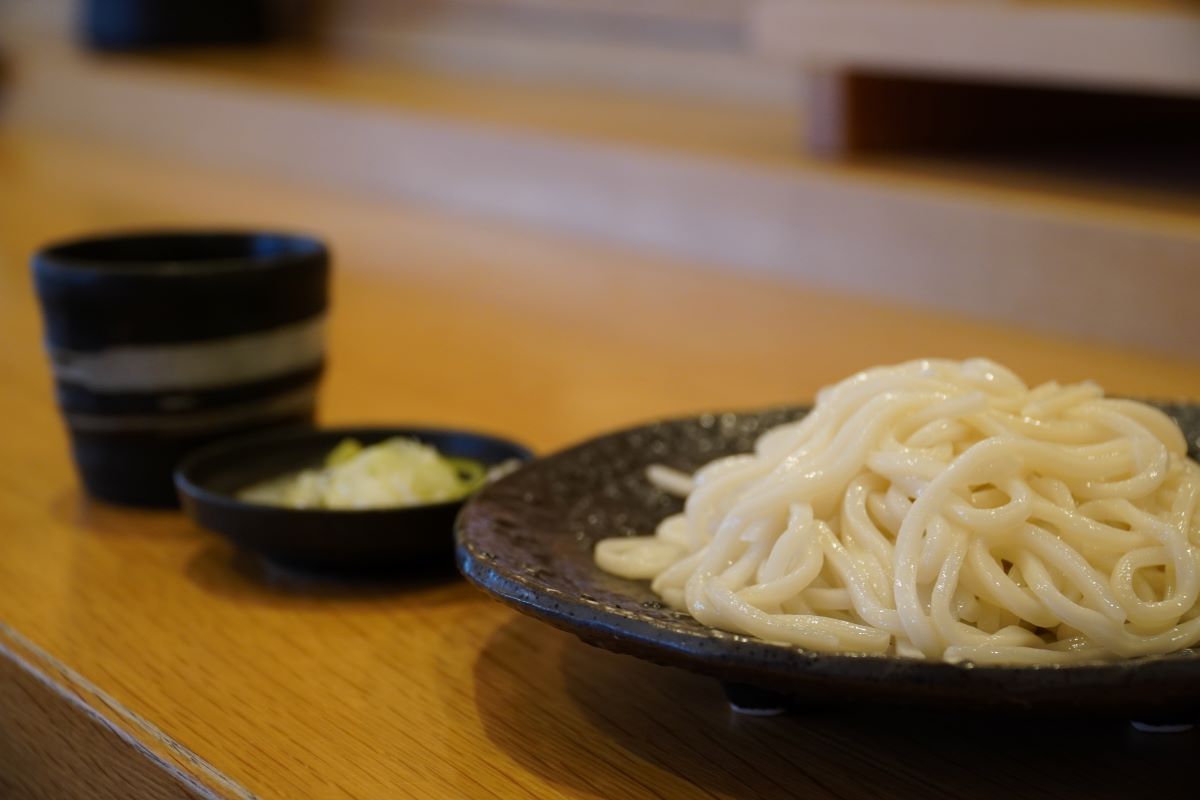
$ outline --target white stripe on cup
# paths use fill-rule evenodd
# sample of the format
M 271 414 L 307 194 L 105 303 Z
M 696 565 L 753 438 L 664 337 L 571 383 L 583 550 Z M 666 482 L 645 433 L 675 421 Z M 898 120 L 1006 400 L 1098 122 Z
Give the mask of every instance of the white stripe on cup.
M 261 332 L 191 343 L 119 346 L 96 352 L 73 351 L 49 346 L 50 357 L 55 377 L 95 392 L 113 393 L 194 390 L 224 387 L 263 380 L 317 365 L 324 353 L 324 316 Z
M 68 427 L 76 431 L 98 433 L 142 433 L 149 432 L 196 434 L 240 424 L 306 412 L 314 406 L 316 397 L 315 385 L 303 389 L 259 399 L 252 402 L 195 412 L 178 414 L 106 415 L 75 413 L 65 414 Z

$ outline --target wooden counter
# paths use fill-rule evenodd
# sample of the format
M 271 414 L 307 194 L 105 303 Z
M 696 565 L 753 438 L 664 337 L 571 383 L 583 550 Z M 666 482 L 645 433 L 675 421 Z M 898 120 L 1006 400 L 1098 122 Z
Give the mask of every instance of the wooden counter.
M 1147 796 L 1187 777 L 1199 735 L 1148 737 L 1123 725 L 984 720 L 864 710 L 765 719 L 731 716 L 714 684 L 704 679 L 588 648 L 566 635 L 512 613 L 453 578 L 394 586 L 318 584 L 267 572 L 175 514 L 124 510 L 90 503 L 76 487 L 43 360 L 27 262 L 31 249 L 47 239 L 94 229 L 197 223 L 310 229 L 330 239 L 337 259 L 330 368 L 322 399 L 325 421 L 431 422 L 494 429 L 548 450 L 599 431 L 656 416 L 796 400 L 860 367 L 924 355 L 989 355 L 1033 380 L 1095 378 L 1112 391 L 1169 397 L 1200 397 L 1197 365 L 868 303 L 784 284 L 718 274 L 610 248 L 425 210 L 157 162 L 136 155 L 9 133 L 0 139 L 0 420 L 0 798 L 270 797 L 274 798 L 960 797 Z

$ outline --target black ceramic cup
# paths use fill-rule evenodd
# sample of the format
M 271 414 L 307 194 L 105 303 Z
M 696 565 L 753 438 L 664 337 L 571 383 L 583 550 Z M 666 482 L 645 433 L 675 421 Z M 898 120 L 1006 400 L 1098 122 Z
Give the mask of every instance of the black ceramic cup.
M 79 239 L 49 245 L 33 257 L 34 280 L 44 316 L 45 341 L 78 472 L 89 494 L 114 503 L 148 506 L 178 505 L 171 472 L 187 452 L 216 439 L 275 426 L 312 424 L 316 392 L 324 363 L 323 323 L 327 305 L 328 251 L 319 241 L 302 236 L 246 232 L 158 232 Z
M 126 51 L 196 45 L 251 44 L 268 39 L 270 17 L 267 0 L 82 0 L 80 19 L 84 43 L 98 50 Z

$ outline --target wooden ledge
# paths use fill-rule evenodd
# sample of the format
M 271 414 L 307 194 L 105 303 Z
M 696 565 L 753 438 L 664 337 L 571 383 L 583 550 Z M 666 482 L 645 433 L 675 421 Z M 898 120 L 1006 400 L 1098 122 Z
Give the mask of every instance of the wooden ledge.
M 564 93 L 560 89 L 431 75 L 287 52 L 100 59 L 67 50 L 30 46 L 17 52 L 6 110 L 8 123 L 34 131 L 55 131 L 215 167 L 232 168 L 291 181 L 427 203 L 666 252 L 696 263 L 775 274 L 876 297 L 957 311 L 1193 357 L 1190 332 L 1197 324 L 1189 297 L 1200 261 L 1200 198 L 1184 173 L 1166 175 L 1165 181 L 1127 181 L 1124 176 L 1008 162 L 894 154 L 843 163 L 803 157 L 794 151 L 791 120 L 774 112 L 750 112 L 713 104 L 663 103 L 613 92 Z

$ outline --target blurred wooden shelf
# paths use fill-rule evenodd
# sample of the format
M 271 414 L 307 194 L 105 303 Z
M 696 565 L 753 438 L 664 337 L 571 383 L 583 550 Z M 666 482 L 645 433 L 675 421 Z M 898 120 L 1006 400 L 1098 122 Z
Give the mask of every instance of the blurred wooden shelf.
M 738 105 L 789 108 L 795 101 L 795 76 L 787 66 L 763 61 L 746 47 L 749 11 L 757 0 L 412 0 L 402 3 L 374 0 L 339 0 L 315 23 L 314 39 L 349 54 L 387 60 L 407 65 L 469 73 L 495 74 L 590 87 L 621 88 L 665 96 L 716 99 Z
M 604 87 L 648 92 L 659 96 L 719 100 L 741 106 L 790 109 L 795 101 L 795 76 L 790 67 L 761 60 L 746 47 L 749 11 L 758 0 L 405 0 L 272 0 L 283 38 L 322 46 L 355 58 L 367 58 L 412 68 L 530 79 L 564 86 Z M 0 0 L 0 40 L 11 30 L 59 37 L 74 25 L 76 0 Z
M 1190 0 L 855 0 L 763 0 L 754 12 L 753 37 L 761 52 L 811 67 L 861 68 L 887 72 L 1146 91 L 1200 95 L 1200 5 Z
M 803 143 L 807 153 L 828 157 L 876 149 L 902 149 L 913 145 L 946 149 L 1017 139 L 1090 144 L 1097 138 L 1143 141 L 1143 149 L 1153 148 L 1161 131 L 1179 131 L 1178 139 L 1200 136 L 1200 4 L 1186 0 L 976 0 L 952 3 L 939 0 L 764 0 L 752 14 L 751 37 L 758 51 L 775 62 L 793 64 L 804 81 L 807 115 Z
M 336 188 L 421 201 L 456 211 L 502 217 L 544 227 L 667 252 L 703 265 L 771 273 L 870 295 L 1193 357 L 1199 326 L 1190 297 L 1200 285 L 1200 174 L 1102 154 L 1060 162 L 1040 152 L 972 157 L 891 154 L 833 163 L 796 154 L 792 113 L 644 96 L 615 90 L 582 90 L 365 63 L 309 52 L 201 53 L 184 56 L 98 57 L 40 42 L 13 47 L 13 71 L 1 121 L 12 126 L 71 135 L 189 161 Z

